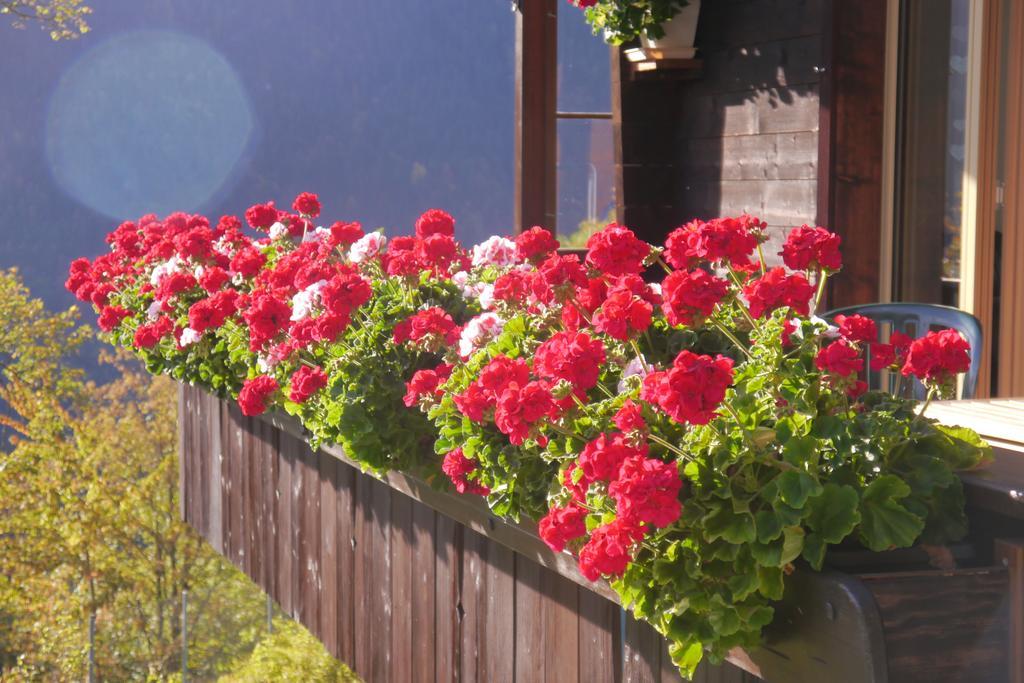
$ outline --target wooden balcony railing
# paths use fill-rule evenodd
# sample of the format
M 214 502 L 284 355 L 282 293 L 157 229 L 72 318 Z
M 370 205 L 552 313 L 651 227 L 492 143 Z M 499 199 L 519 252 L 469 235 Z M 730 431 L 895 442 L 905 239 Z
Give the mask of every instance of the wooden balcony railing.
M 494 518 L 480 499 L 437 491 L 416 478 L 395 472 L 380 480 L 364 473 L 335 446 L 311 451 L 297 422 L 283 415 L 244 418 L 236 407 L 195 388 L 182 387 L 180 398 L 181 478 L 182 517 L 366 681 L 679 681 L 660 635 L 622 611 L 609 587 L 584 580 L 570 555 L 552 553 L 528 526 Z M 985 557 L 971 567 L 945 571 L 897 566 L 905 555 L 868 557 L 888 565 L 818 573 L 799 571 L 793 575 L 762 648 L 735 653 L 734 664 L 702 669 L 697 680 L 736 683 L 764 678 L 777 683 L 817 682 L 1006 680 L 1021 633 L 1011 628 L 1010 568 Z

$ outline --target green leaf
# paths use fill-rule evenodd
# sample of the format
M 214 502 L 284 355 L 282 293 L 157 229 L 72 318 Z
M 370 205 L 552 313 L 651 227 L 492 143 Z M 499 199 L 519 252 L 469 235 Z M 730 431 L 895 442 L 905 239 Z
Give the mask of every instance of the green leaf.
M 776 482 L 779 498 L 786 504 L 798 509 L 803 508 L 808 498 L 819 495 L 822 489 L 821 485 L 812 477 L 806 473 L 801 471 L 787 470 L 778 475 Z
M 804 547 L 805 532 L 802 527 L 794 526 L 796 527 L 787 527 L 784 531 L 784 538 L 782 552 L 780 560 L 783 565 L 789 564 L 799 557 Z
M 809 515 L 807 519 L 808 526 L 816 532 L 822 543 L 839 543 L 852 532 L 861 519 L 858 509 L 859 499 L 856 490 L 850 486 L 826 483 L 821 494 L 812 500 L 808 506 Z M 816 554 L 819 550 L 815 548 L 811 551 Z
M 862 496 L 860 534 L 863 541 L 868 548 L 875 551 L 881 551 L 896 547 L 909 547 L 914 543 L 924 528 L 924 520 L 912 513 L 898 502 L 910 494 L 910 487 L 904 482 L 894 475 L 883 475 L 874 480 L 864 491 Z
M 757 540 L 761 543 L 766 543 L 779 537 L 783 532 L 783 522 L 773 510 L 761 510 L 755 516 L 755 521 L 757 532 Z
M 669 647 L 670 656 L 673 662 L 688 679 L 693 677 L 697 667 L 703 659 L 704 653 L 704 649 L 700 641 L 694 641 L 689 643 L 680 643 L 672 642 Z
M 949 466 L 956 470 L 963 470 L 970 469 L 991 461 L 993 456 L 991 446 L 973 430 L 965 427 L 934 424 L 935 428 L 948 439 L 948 447 L 943 449 L 943 456 Z
M 736 513 L 732 511 L 731 506 L 722 505 L 705 518 L 705 534 L 709 542 L 720 538 L 731 544 L 741 544 L 753 542 L 756 538 L 756 528 L 753 515 L 749 513 Z
M 819 534 L 815 533 L 811 533 L 806 537 L 802 553 L 803 558 L 807 561 L 814 570 L 820 570 L 823 564 L 827 545 L 823 537 Z
M 765 597 L 771 600 L 782 600 L 784 589 L 784 574 L 781 568 L 758 566 L 757 573 L 759 584 L 759 592 Z

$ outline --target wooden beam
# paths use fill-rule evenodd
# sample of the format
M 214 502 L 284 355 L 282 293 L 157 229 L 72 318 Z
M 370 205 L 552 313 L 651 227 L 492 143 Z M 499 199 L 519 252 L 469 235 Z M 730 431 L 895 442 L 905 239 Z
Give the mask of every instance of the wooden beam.
M 514 229 L 519 232 L 537 224 L 554 230 L 557 210 L 556 158 L 557 58 L 557 0 L 521 0 L 516 19 L 515 64 L 515 190 Z
M 971 289 L 973 294 L 965 307 L 980 320 L 983 332 L 982 360 L 975 397 L 984 398 L 991 395 L 995 270 L 996 249 L 996 197 L 998 177 L 1000 94 L 1003 81 L 1001 58 L 1003 48 L 1002 31 L 1002 0 L 988 0 L 983 5 L 979 101 L 976 207 Z
M 1024 332 L 1024 311 L 1021 304 L 1024 299 L 1024 236 L 1024 138 L 1024 46 L 1024 3 L 1014 2 L 1010 4 L 1008 36 L 1007 75 L 1002 81 L 1005 85 L 1005 138 L 1000 142 L 1005 154 L 1004 169 L 1006 202 L 1003 215 L 1003 232 L 1000 292 L 1000 319 L 998 363 L 998 392 L 1000 396 L 1024 395 L 1024 355 L 1020 350 L 1020 341 Z
M 995 544 L 995 556 L 1008 570 L 1010 579 L 1009 594 L 1010 601 L 1009 668 L 1007 682 L 1012 683 L 1024 683 L 1024 541 L 999 539 Z
M 834 307 L 879 301 L 879 285 L 881 222 L 886 19 L 886 0 L 830 0 L 823 13 L 823 52 L 821 66 L 817 206 L 817 221 L 842 235 L 845 267 L 839 276 L 830 281 L 829 306 Z

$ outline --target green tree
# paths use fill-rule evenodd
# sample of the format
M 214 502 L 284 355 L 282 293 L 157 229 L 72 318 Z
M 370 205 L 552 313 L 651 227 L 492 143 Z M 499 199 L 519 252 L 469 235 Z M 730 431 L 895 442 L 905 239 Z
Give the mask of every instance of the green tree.
M 212 679 L 245 663 L 264 633 L 265 600 L 259 589 L 202 541 L 179 517 L 178 496 L 175 383 L 164 377 L 150 378 L 125 357 L 105 356 L 118 371 L 113 381 L 96 385 L 69 362 L 92 334 L 79 323 L 75 308 L 53 314 L 29 294 L 15 271 L 0 271 L 0 424 L 8 437 L 0 449 L 0 679 L 84 679 L 88 665 L 90 615 L 96 616 L 96 673 L 104 680 L 166 680 L 179 674 L 181 649 L 181 591 L 189 588 L 189 672 L 198 679 Z M 287 655 L 320 671 L 327 653 L 309 637 L 294 639 L 296 650 Z
M 82 0 L 0 0 L 0 14 L 10 17 L 12 25 L 16 28 L 23 28 L 30 23 L 36 23 L 49 32 L 51 39 L 55 41 L 77 38 L 91 30 L 85 18 L 93 12 L 90 7 L 82 4 Z

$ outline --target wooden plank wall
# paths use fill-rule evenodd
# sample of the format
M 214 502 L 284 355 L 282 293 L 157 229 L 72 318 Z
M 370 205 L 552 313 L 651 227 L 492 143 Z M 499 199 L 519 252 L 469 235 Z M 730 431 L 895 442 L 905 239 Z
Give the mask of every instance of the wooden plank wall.
M 829 0 L 718 0 L 702 4 L 696 42 L 704 70 L 695 80 L 673 81 L 670 74 L 659 80 L 629 79 L 626 63 L 620 63 L 615 83 L 620 209 L 624 222 L 655 242 L 686 220 L 749 212 L 762 216 L 772 228 L 773 244 L 782 240 L 787 229 L 816 221 L 819 132 L 819 85 L 823 51 L 823 11 Z M 772 255 L 779 250 L 770 244 L 766 252 Z
M 222 402 L 199 389 L 183 387 L 180 414 L 182 509 L 184 519 L 326 645 L 327 649 L 368 681 L 548 681 L 592 683 L 680 681 L 661 638 L 648 626 L 627 616 L 612 602 L 460 524 L 333 457 L 312 452 L 304 442 L 260 420 L 243 417 L 234 403 Z M 728 665 L 704 668 L 696 680 L 708 683 L 747 683 L 758 680 Z

